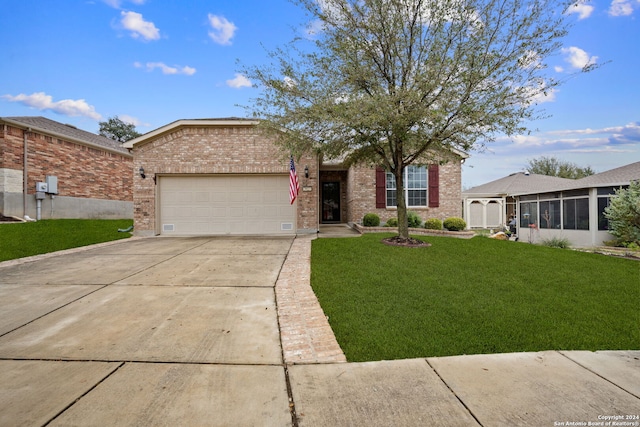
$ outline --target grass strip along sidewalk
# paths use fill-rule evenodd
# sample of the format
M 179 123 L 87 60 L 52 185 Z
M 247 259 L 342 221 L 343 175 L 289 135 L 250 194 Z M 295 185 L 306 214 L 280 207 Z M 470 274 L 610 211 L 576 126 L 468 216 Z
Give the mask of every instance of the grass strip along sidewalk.
M 0 223 L 0 262 L 3 261 L 99 243 L 131 237 L 129 232 L 118 232 L 118 229 L 126 229 L 133 224 L 133 220 L 95 220 L 59 219 L 57 220 L 44 220 L 36 222 L 18 223 Z
M 364 361 L 453 355 L 556 350 L 617 350 L 640 349 L 640 261 L 479 237 L 468 240 L 442 237 L 414 236 L 433 244 L 426 248 L 408 248 L 385 246 L 380 240 L 391 235 L 371 234 L 354 239 L 318 239 L 313 241 L 311 283 L 348 361 Z

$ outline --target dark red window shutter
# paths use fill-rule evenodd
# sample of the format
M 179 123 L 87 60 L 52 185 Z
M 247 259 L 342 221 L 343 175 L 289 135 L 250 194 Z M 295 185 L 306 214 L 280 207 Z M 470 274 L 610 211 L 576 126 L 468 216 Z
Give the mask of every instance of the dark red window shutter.
M 439 207 L 439 165 L 435 164 L 429 165 L 428 174 L 428 190 L 429 192 L 428 197 L 429 203 L 429 207 Z
M 384 169 L 380 167 L 376 167 L 376 208 L 386 208 L 386 174 Z

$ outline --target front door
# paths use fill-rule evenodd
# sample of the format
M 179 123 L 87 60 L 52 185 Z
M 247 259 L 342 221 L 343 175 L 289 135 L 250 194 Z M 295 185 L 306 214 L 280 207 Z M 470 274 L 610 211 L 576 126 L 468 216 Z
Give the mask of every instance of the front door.
M 324 223 L 341 222 L 340 213 L 340 182 L 322 182 L 322 222 Z

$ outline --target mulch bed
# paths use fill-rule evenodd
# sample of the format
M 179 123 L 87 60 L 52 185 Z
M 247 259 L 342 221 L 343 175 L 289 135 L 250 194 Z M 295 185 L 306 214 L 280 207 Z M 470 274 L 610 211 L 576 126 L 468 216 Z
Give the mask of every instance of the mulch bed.
M 382 242 L 387 245 L 393 246 L 408 247 L 414 248 L 423 247 L 427 247 L 431 246 L 431 244 L 421 240 L 412 238 L 402 238 L 399 236 L 394 236 L 392 237 L 383 239 Z

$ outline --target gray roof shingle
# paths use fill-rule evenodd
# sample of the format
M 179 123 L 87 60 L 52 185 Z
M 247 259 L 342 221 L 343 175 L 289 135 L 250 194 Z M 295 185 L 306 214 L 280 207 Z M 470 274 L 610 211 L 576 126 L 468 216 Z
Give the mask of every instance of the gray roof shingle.
M 463 191 L 463 197 L 485 197 L 511 195 L 519 195 L 543 193 L 597 187 L 614 187 L 622 185 L 627 185 L 634 180 L 640 180 L 640 161 L 624 166 L 576 180 L 535 174 L 527 174 L 523 172 L 515 173 L 503 178 Z
M 103 136 L 82 130 L 72 126 L 68 125 L 40 116 L 21 116 L 17 117 L 0 117 L 0 121 L 4 121 L 18 123 L 26 127 L 31 127 L 34 131 L 38 131 L 45 134 L 50 133 L 64 137 L 68 137 L 73 140 L 85 142 L 95 146 L 99 146 L 126 154 L 129 154 L 128 150 L 122 146 L 120 142 L 112 140 Z
M 523 172 L 518 172 L 491 182 L 463 191 L 464 196 L 472 196 L 509 195 L 533 192 L 544 192 L 553 191 L 560 187 L 565 187 L 569 184 L 574 182 L 574 180 L 543 175 L 535 174 L 530 174 Z
M 627 165 L 596 174 L 574 181 L 574 186 L 570 187 L 571 188 L 606 187 L 611 187 L 623 185 L 628 185 L 631 181 L 640 180 L 640 162 L 636 162 Z

